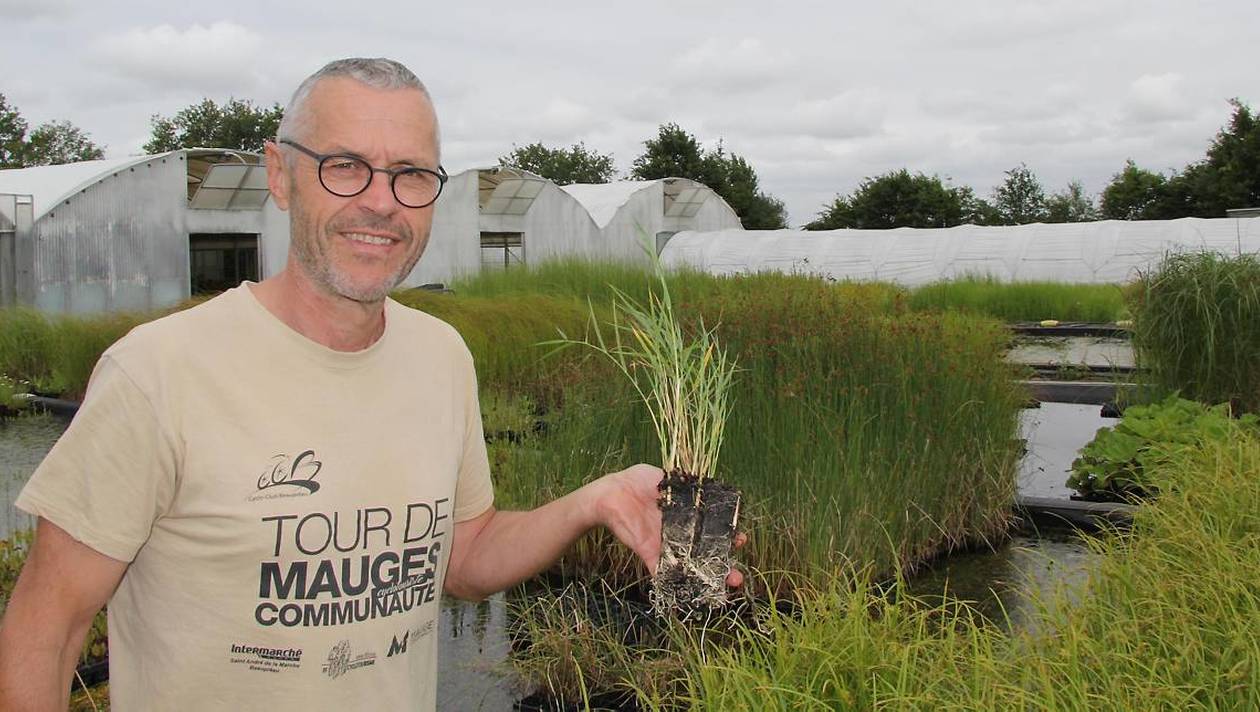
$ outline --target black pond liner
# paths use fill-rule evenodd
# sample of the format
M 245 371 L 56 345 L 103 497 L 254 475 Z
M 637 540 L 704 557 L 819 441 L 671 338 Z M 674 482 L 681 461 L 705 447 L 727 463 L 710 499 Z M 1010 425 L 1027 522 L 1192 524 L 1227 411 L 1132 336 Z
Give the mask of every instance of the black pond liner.
M 1054 326 L 1044 326 L 1036 322 L 1020 322 L 1007 325 L 1013 333 L 1034 336 L 1080 336 L 1129 339 L 1132 333 L 1131 329 L 1114 324 L 1075 322 L 1061 322 Z
M 72 680 L 71 690 L 81 689 L 85 686 L 89 688 L 107 681 L 109 677 L 109 666 L 108 657 L 97 661 L 80 665 L 76 670 L 77 676 Z

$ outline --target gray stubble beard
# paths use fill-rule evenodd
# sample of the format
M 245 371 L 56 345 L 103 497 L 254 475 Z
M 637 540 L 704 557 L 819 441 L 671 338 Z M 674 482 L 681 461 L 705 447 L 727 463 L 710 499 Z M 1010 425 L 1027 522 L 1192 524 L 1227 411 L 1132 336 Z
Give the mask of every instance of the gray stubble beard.
M 303 272 L 318 286 L 328 293 L 366 304 L 382 302 L 394 288 L 408 276 L 423 253 L 423 248 L 411 259 L 402 265 L 397 273 L 374 287 L 363 288 L 356 285 L 342 273 L 335 269 L 327 254 L 319 254 L 318 242 L 313 235 L 315 228 L 308 220 L 299 200 L 293 200 L 290 205 L 290 214 L 293 227 L 291 231 L 291 247 Z M 329 242 L 337 238 L 338 225 L 336 220 L 329 223 L 326 237 Z M 415 235 L 409 235 L 410 240 L 417 239 Z M 305 238 L 297 238 L 300 232 Z

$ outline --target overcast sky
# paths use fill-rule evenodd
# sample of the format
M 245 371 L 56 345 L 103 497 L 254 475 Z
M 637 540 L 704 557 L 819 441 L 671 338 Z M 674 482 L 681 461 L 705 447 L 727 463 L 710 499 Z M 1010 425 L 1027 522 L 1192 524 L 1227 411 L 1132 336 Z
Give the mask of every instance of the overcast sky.
M 793 226 L 809 221 L 832 197 L 851 191 L 864 178 L 904 167 L 953 179 L 987 197 L 1007 169 L 1025 162 L 1052 192 L 1079 178 L 1092 194 L 1101 190 L 1129 157 L 1154 170 L 1178 169 L 1199 157 L 1231 112 L 1226 100 L 1236 96 L 1260 110 L 1260 1 L 1215 2 L 1009 1 L 827 2 L 764 0 L 753 3 L 693 1 L 587 2 L 356 3 L 309 0 L 303 3 L 138 1 L 1 0 L 0 90 L 31 124 L 66 119 L 86 130 L 111 158 L 137 154 L 148 136 L 151 114 L 171 114 L 203 97 L 285 103 L 297 82 L 331 58 L 354 55 L 386 55 L 405 62 L 430 85 L 443 124 L 444 162 L 451 172 L 495 162 L 516 144 L 569 145 L 578 141 L 613 156 L 624 173 L 662 122 L 676 121 L 710 147 L 721 141 L 753 164 L 766 191 L 786 202 Z

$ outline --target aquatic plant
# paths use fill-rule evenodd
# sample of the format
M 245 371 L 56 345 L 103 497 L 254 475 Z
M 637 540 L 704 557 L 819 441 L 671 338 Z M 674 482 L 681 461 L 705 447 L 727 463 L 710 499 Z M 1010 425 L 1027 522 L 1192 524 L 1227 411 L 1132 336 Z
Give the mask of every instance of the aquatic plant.
M 1020 282 L 1002 282 L 990 277 L 966 277 L 932 283 L 911 290 L 907 301 L 910 308 L 917 311 L 959 311 L 985 315 L 1008 322 L 1037 322 L 1049 320 L 1109 323 L 1125 318 L 1126 309 L 1120 286 L 1108 284 L 1076 284 L 1042 281 Z
M 1180 392 L 1181 396 L 1207 403 L 1231 402 L 1239 412 L 1260 412 L 1260 258 L 1251 254 L 1228 256 L 1210 252 L 1170 254 L 1156 268 L 1142 274 L 1126 293 L 1135 317 L 1133 339 L 1137 364 L 1148 371 L 1150 381 L 1168 392 Z
M 1157 494 L 1157 489 L 1149 473 L 1176 453 L 1177 449 L 1227 437 L 1243 427 L 1260 433 L 1260 416 L 1245 414 L 1235 422 L 1227 403 L 1211 407 L 1173 395 L 1158 403 L 1131 406 L 1125 410 L 1122 419 L 1113 427 L 1103 428 L 1084 446 L 1071 466 L 1072 473 L 1066 484 L 1088 499 L 1108 501 L 1125 501 Z

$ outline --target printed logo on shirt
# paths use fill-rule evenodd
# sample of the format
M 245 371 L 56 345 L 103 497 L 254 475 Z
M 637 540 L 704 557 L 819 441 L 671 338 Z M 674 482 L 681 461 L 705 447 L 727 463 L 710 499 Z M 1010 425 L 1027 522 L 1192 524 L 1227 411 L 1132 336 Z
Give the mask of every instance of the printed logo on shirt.
M 262 627 L 302 628 L 349 625 L 403 614 L 435 604 L 439 599 L 445 537 L 449 536 L 452 502 L 445 497 L 429 502 L 415 502 L 402 507 L 368 507 L 337 511 L 278 514 L 259 518 L 265 528 L 258 533 L 270 547 L 267 558 L 259 563 L 258 599 L 253 620 Z
M 376 654 L 372 652 L 365 652 L 354 656 L 348 639 L 343 639 L 330 650 L 322 670 L 329 677 L 335 679 L 353 670 L 374 665 L 376 661 Z
M 229 660 L 231 664 L 243 666 L 249 669 L 264 672 L 278 673 L 288 670 L 297 670 L 300 666 L 303 653 L 302 649 L 294 648 L 277 648 L 239 643 L 230 645 L 230 655 Z
M 317 460 L 314 450 L 309 449 L 292 458 L 286 454 L 278 454 L 272 457 L 256 481 L 256 490 L 248 499 L 249 501 L 306 496 L 313 494 L 320 489 L 320 483 L 315 480 L 322 468 L 322 462 Z
M 415 627 L 402 631 L 401 636 L 395 633 L 391 638 L 386 657 L 391 657 L 408 653 L 409 643 L 413 643 L 432 633 L 435 627 L 435 621 L 431 619 Z

